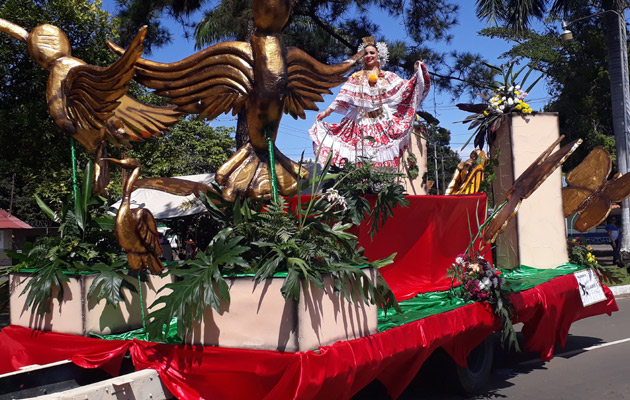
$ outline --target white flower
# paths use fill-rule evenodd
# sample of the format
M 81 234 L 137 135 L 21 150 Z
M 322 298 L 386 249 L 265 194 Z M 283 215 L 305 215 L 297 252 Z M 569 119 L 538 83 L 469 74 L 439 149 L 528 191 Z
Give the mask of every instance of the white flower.
M 480 282 L 479 287 L 480 290 L 486 290 L 490 287 L 491 283 L 490 279 L 488 277 L 484 277 Z
M 521 86 L 519 85 L 517 85 L 513 88 L 515 88 L 515 90 L 520 90 Z
M 496 276 L 491 279 L 492 283 L 492 287 L 496 288 L 498 286 L 499 282 Z
M 507 102 L 508 106 L 512 106 L 514 104 L 514 100 L 512 98 L 508 98 Z
M 514 90 L 514 86 L 509 86 L 511 87 L 507 90 L 510 92 L 512 92 Z
M 339 194 L 337 190 L 330 188 L 332 189 L 328 189 L 325 193 L 325 196 L 326 200 L 330 203 L 336 203 L 340 206 L 345 210 L 347 208 L 347 204 L 345 198 Z
M 505 107 L 504 105 L 501 105 L 497 108 L 501 111 L 503 111 Z
M 456 257 L 455 262 L 458 264 L 462 264 L 464 260 L 462 257 Z

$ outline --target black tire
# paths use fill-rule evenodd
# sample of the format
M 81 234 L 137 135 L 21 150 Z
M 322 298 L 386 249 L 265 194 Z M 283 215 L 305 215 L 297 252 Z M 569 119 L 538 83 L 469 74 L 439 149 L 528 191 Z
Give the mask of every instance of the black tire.
M 492 334 L 484 340 L 481 344 L 471 351 L 467 359 L 467 367 L 456 366 L 456 370 L 458 383 L 463 393 L 478 394 L 487 392 L 487 386 L 492 367 L 494 352 L 494 342 Z

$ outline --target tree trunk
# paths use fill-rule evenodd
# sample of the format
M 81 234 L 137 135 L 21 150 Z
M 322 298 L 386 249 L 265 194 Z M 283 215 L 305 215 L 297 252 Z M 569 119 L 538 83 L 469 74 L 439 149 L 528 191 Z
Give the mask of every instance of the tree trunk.
M 607 40 L 608 64 L 610 79 L 614 135 L 616 143 L 617 162 L 619 172 L 626 174 L 630 171 L 628 142 L 630 130 L 630 86 L 628 78 L 628 62 L 626 40 L 626 26 L 624 16 L 624 7 L 619 0 L 602 0 L 603 9 L 610 12 L 604 13 Z M 622 204 L 621 213 L 622 237 L 621 252 L 630 252 L 630 200 L 626 199 Z
M 246 111 L 244 107 L 238 114 L 237 124 L 235 137 L 236 143 L 236 148 L 238 149 L 242 146 L 249 141 L 248 126 L 246 116 Z

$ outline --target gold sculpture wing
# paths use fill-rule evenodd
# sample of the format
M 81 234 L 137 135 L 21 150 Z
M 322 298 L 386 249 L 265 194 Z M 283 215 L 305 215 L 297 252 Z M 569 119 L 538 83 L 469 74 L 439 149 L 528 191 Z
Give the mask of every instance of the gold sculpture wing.
M 253 83 L 253 57 L 250 43 L 242 42 L 225 42 L 214 45 L 178 62 L 170 63 L 161 63 L 139 58 L 136 64 L 136 81 L 154 90 L 156 94 L 169 98 L 171 103 L 177 105 L 177 111 L 193 114 L 199 114 L 210 119 L 215 119 L 218 115 L 232 111 L 234 116 L 241 110 L 251 92 Z M 114 53 L 123 54 L 123 49 L 112 43 L 108 43 Z
M 288 113 L 295 119 L 299 118 L 306 119 L 304 110 L 319 110 L 315 103 L 323 101 L 322 94 L 332 94 L 331 89 L 346 81 L 345 74 L 351 70 L 355 64 L 363 56 L 364 50 L 358 53 L 350 59 L 335 65 L 322 64 L 299 48 L 289 47 L 287 53 L 288 93 L 284 100 L 284 113 Z
M 63 89 L 66 96 L 65 109 L 74 126 L 74 133 L 80 136 L 93 136 L 96 132 L 101 133 L 108 119 L 114 115 L 114 110 L 119 106 L 119 100 L 127 93 L 127 84 L 134 76 L 134 64 L 143 51 L 142 42 L 146 33 L 146 27 L 142 27 L 127 50 L 123 52 L 120 59 L 108 67 L 101 67 L 85 64 L 77 65 L 71 68 L 63 84 Z M 96 147 L 100 144 L 88 137 L 80 137 L 81 143 L 94 143 Z M 97 149 L 87 145 L 89 151 L 93 153 Z
M 130 141 L 140 141 L 148 138 L 157 137 L 161 137 L 166 129 L 178 122 L 182 113 L 176 110 L 176 106 L 152 106 L 144 104 L 125 94 L 120 100 L 120 105 L 115 109 L 113 118 L 108 121 L 108 131 L 115 144 L 126 144 Z

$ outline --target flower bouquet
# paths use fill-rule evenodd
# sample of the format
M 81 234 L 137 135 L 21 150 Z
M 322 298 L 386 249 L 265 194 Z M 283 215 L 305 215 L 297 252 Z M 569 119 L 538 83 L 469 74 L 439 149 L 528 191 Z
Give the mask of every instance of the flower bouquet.
M 474 147 L 483 148 L 486 141 L 490 144 L 494 141 L 495 134 L 502 124 L 503 115 L 514 112 L 525 116 L 532 113 L 531 107 L 524 100 L 528 93 L 542 77 L 542 75 L 531 84 L 526 90 L 521 89 L 534 69 L 530 67 L 520 83 L 516 83 L 518 78 L 526 66 L 513 73 L 514 62 L 498 67 L 488 64 L 484 64 L 501 75 L 503 79 L 501 82 L 495 81 L 489 88 L 489 93 L 479 95 L 484 99 L 484 103 L 461 103 L 456 105 L 461 110 L 475 113 L 460 122 L 470 124 L 468 130 L 475 129 L 475 131 L 462 147 L 465 147 L 474 138 Z
M 619 278 L 614 276 L 611 272 L 607 270 L 600 264 L 598 262 L 592 251 L 592 247 L 586 243 L 586 241 L 581 237 L 569 238 L 567 242 L 569 262 L 573 264 L 589 268 L 593 268 L 597 273 L 601 281 L 608 284 L 622 282 Z
M 459 254 L 447 272 L 447 277 L 452 278 L 451 293 L 465 301 L 483 301 L 490 305 L 495 313 L 501 318 L 502 330 L 502 343 L 519 351 L 519 348 L 512 322 L 514 311 L 509 299 L 509 292 L 504 289 L 504 280 L 501 276 L 501 272 L 496 268 L 478 252 L 470 251 L 468 254 Z M 456 282 L 462 283 L 458 287 L 454 287 Z

